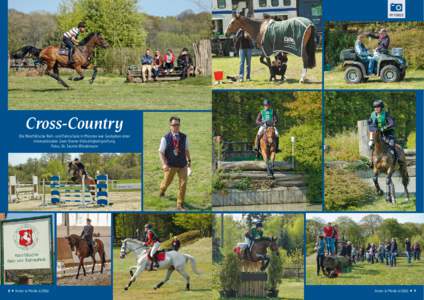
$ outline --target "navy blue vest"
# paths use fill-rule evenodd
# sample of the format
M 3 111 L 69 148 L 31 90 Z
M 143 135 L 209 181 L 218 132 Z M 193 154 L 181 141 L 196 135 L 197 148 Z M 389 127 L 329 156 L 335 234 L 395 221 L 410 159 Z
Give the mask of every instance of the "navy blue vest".
M 167 160 L 168 165 L 171 167 L 175 167 L 182 168 L 187 166 L 186 151 L 186 135 L 180 132 L 179 135 L 179 152 L 177 156 L 175 155 L 174 150 L 174 146 L 172 142 L 173 140 L 173 136 L 171 132 L 168 133 L 168 134 L 164 136 L 166 143 L 165 156 Z

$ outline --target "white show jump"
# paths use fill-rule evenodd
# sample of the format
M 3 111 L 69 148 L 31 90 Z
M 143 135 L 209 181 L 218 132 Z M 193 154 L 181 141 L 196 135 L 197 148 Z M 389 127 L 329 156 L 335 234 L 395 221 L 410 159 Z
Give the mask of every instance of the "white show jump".
M 14 203 L 25 200 L 35 200 L 40 199 L 39 188 L 39 182 L 37 176 L 32 176 L 32 183 L 19 183 L 16 176 L 9 176 L 8 192 L 9 196 L 8 203 Z

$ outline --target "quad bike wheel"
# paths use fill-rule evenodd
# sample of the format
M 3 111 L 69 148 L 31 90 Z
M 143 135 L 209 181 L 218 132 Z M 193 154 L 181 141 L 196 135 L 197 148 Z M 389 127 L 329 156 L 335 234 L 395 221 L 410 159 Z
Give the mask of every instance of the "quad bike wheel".
M 356 66 L 349 66 L 345 71 L 345 81 L 348 83 L 357 84 L 363 81 L 363 76 L 362 72 L 360 68 Z
M 399 81 L 400 76 L 400 72 L 398 68 L 396 66 L 392 65 L 387 65 L 382 68 L 380 73 L 380 77 L 382 81 L 387 83 Z

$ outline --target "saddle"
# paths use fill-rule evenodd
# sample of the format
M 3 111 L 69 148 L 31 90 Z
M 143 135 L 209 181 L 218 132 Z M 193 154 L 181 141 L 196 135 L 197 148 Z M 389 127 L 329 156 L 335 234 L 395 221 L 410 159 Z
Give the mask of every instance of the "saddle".
M 155 254 L 154 256 L 158 262 L 160 261 L 164 261 L 166 258 L 166 250 L 162 249 L 163 250 L 158 250 Z M 148 258 L 151 262 L 152 259 L 150 255 L 150 253 L 149 251 Z
M 69 50 L 66 48 L 62 48 L 62 47 L 58 49 L 58 54 L 64 56 L 68 56 L 68 54 Z

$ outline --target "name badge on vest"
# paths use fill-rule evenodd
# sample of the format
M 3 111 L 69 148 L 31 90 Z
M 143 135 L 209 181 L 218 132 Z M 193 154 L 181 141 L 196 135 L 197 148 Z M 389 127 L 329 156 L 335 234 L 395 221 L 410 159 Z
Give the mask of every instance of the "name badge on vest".
M 178 156 L 179 152 L 177 149 L 174 149 L 173 152 L 174 156 Z

